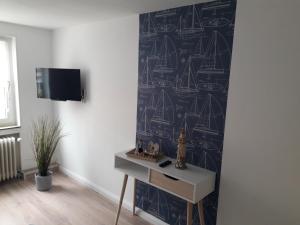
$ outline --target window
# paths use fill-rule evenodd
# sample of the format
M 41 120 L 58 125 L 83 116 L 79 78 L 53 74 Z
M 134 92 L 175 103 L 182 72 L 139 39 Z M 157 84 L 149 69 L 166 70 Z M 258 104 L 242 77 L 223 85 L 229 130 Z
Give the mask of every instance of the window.
M 17 92 L 18 90 L 16 62 L 16 56 L 15 39 L 6 37 L 0 37 L 0 128 L 6 127 L 17 126 L 19 125 L 18 93 Z

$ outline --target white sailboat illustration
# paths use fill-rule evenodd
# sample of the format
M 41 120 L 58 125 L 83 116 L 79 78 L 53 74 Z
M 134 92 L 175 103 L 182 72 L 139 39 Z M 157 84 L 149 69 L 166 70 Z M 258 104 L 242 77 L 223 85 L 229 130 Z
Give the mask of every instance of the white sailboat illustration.
M 166 35 L 165 35 L 162 42 L 160 50 L 158 54 L 158 57 L 156 61 L 156 64 L 153 71 L 159 73 L 172 73 L 177 67 L 177 53 L 175 45 L 171 38 Z
M 191 139 L 192 133 L 192 129 L 188 120 L 188 115 L 189 114 L 185 113 L 184 116 L 181 126 L 183 129 L 184 127 L 186 138 L 186 145 L 188 148 L 190 144 L 191 145 L 190 141 Z
M 229 92 L 228 91 L 229 85 L 229 81 L 228 79 L 225 83 L 224 81 L 222 82 L 226 84 L 223 85 L 223 87 L 222 92 L 225 93 Z
M 206 140 L 200 140 L 199 143 L 200 147 L 206 151 L 210 151 L 219 152 L 219 148 L 218 147 L 214 142 Z
M 182 218 L 181 217 L 183 216 L 179 215 L 177 218 L 177 219 L 174 225 L 183 225 L 181 222 Z
M 174 121 L 174 108 L 173 103 L 170 97 L 166 91 L 164 90 L 162 90 L 159 96 L 156 106 L 154 114 L 151 120 L 151 122 L 156 123 L 167 125 L 171 125 Z
M 178 139 L 177 139 L 179 135 L 179 134 L 176 130 L 175 132 L 175 127 L 173 127 L 172 132 L 172 137 L 171 141 L 175 144 L 177 144 Z
M 146 201 L 144 196 L 142 195 L 139 200 L 138 199 L 137 206 L 138 206 L 142 209 L 145 209 L 145 203 Z
M 155 96 L 153 93 L 151 96 L 149 105 L 150 105 L 149 109 L 155 110 Z
M 222 84 L 215 81 L 209 76 L 211 75 L 207 75 L 207 77 L 204 77 L 204 73 L 199 80 L 198 83 L 198 89 L 204 91 L 208 91 L 212 92 L 223 91 L 224 88 Z
M 166 196 L 162 192 L 157 189 L 152 189 L 156 192 L 153 193 L 152 197 L 149 201 L 150 205 L 149 207 L 149 211 L 152 211 L 155 215 L 164 220 L 168 219 L 170 216 L 170 211 L 168 203 Z
M 210 94 L 208 94 L 208 96 L 201 109 L 201 110 L 198 121 L 193 129 L 193 131 L 198 132 L 211 134 L 216 135 L 218 135 L 220 131 L 219 130 L 220 128 L 218 127 L 217 120 L 219 116 L 223 116 L 222 109 L 221 109 L 219 104 L 215 98 Z M 217 110 L 219 111 L 217 113 L 216 109 Z
M 201 152 L 200 159 L 200 166 L 206 169 L 209 169 L 213 171 L 217 171 L 218 169 L 217 162 L 216 164 L 216 159 L 211 156 L 211 153 L 208 152 L 204 150 Z
M 208 19 L 204 20 L 202 24 L 203 24 L 204 27 L 223 27 L 230 24 L 231 21 L 224 17 L 219 17 L 221 18 L 216 18 Z
M 195 118 L 199 118 L 199 117 L 202 107 L 200 103 L 199 104 L 200 100 L 198 96 L 195 96 L 194 100 L 193 100 L 192 104 L 188 113 L 188 116 Z
M 199 82 L 198 85 L 198 89 L 200 90 L 209 91 L 213 91 L 213 92 L 217 91 L 221 91 L 223 87 L 219 84 L 217 83 L 213 83 Z
M 159 19 L 160 23 L 157 26 L 158 33 L 159 32 L 163 33 L 166 32 L 171 32 L 176 30 L 177 28 L 177 27 L 174 23 L 170 22 L 168 22 L 168 18 L 176 16 L 177 12 L 176 13 L 176 9 L 169 9 L 171 10 L 166 10 L 156 13 L 155 17 L 157 18 L 161 18 Z
M 177 25 L 171 24 L 163 23 L 158 27 L 158 31 L 163 33 L 175 31 L 177 27 L 175 26 Z
M 149 38 L 153 37 L 157 35 L 157 28 L 155 26 L 154 22 L 152 21 L 151 14 L 149 13 L 147 13 L 147 15 L 142 26 L 141 37 L 144 38 Z
M 199 107 L 200 107 L 198 103 L 198 97 L 196 96 L 192 104 L 189 114 L 190 116 L 194 116 L 199 117 L 199 110 L 200 112 Z
M 196 80 L 195 75 L 196 75 L 193 68 L 192 63 L 192 59 L 190 56 L 187 62 L 181 78 L 177 81 L 176 90 L 176 92 L 187 93 L 193 93 L 198 92 Z
M 193 131 L 193 127 L 194 123 L 190 120 L 190 115 L 187 113 L 185 113 L 181 126 L 181 128 L 184 128 L 186 136 L 186 157 L 190 163 L 194 161 L 195 150 L 195 146 L 193 142 L 193 138 L 192 135 Z M 179 134 L 176 135 L 179 136 Z
M 208 45 L 207 49 L 205 53 L 205 57 L 202 61 L 198 70 L 197 73 L 204 74 L 222 74 L 228 69 L 228 65 L 227 65 L 231 55 L 229 46 L 223 35 L 218 32 L 219 31 L 214 31 L 212 35 L 212 37 Z
M 189 8 L 187 12 L 183 17 L 181 16 L 180 15 L 179 24 L 179 28 L 178 33 L 180 36 L 191 35 L 199 32 L 203 32 L 203 30 L 204 30 L 200 21 L 200 16 L 198 11 L 195 5 L 191 5 L 193 6 L 189 6 Z
M 195 47 L 195 51 L 193 55 L 192 54 L 192 58 L 199 59 L 201 59 L 205 57 L 205 50 L 204 45 L 205 47 L 204 42 L 204 36 L 201 36 Z
M 150 186 L 143 183 L 138 189 L 137 187 L 137 206 L 141 208 L 142 209 L 147 209 L 149 207 L 150 191 Z M 139 185 L 141 185 L 140 183 Z M 143 191 L 140 191 L 141 190 Z
M 149 57 L 148 55 L 149 60 L 153 60 L 158 59 L 158 51 L 157 44 L 157 40 L 153 40 L 152 48 L 151 49 Z
M 202 8 L 205 14 L 206 11 L 213 11 L 212 14 L 213 15 L 203 19 L 202 21 L 202 25 L 205 27 L 222 27 L 230 24 L 231 22 L 228 18 L 220 16 L 218 18 L 217 11 L 217 10 L 227 8 L 231 6 L 231 3 L 229 2 L 224 2 L 223 4 L 219 4 L 219 3 L 215 5 L 213 4 Z
M 150 88 L 153 88 L 154 86 L 152 79 L 151 73 L 149 65 L 149 58 L 147 55 L 146 60 L 141 76 L 141 81 L 140 88 L 144 88 L 146 89 Z
M 173 87 L 175 85 L 176 81 L 176 79 L 174 79 L 174 77 L 173 72 L 172 74 L 170 70 L 168 73 L 163 72 L 159 72 L 158 74 L 158 72 L 154 73 L 155 77 L 155 86 L 163 88 L 169 87 Z
M 150 121 L 149 119 L 150 115 L 149 110 L 146 106 L 142 114 L 141 121 L 138 131 L 139 136 L 140 135 L 147 136 L 152 136 L 152 133 L 150 127 Z

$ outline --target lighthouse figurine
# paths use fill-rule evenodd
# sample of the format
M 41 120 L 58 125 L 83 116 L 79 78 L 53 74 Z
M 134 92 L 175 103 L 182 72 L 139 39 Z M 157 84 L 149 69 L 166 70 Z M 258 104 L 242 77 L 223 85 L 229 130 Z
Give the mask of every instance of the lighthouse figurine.
M 177 157 L 176 161 L 175 166 L 177 169 L 185 169 L 187 168 L 185 163 L 186 155 L 185 137 L 185 130 L 182 128 L 181 127 L 180 134 L 178 139 L 177 152 Z

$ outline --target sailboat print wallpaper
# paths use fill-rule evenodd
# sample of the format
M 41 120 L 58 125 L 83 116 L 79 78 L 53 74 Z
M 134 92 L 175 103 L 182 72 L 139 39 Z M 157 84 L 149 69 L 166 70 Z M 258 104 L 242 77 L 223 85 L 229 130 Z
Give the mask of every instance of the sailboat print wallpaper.
M 140 15 L 139 44 L 139 66 L 137 120 L 137 139 L 142 140 L 146 144 L 151 140 L 157 142 L 165 155 L 176 158 L 177 142 L 180 128 L 184 128 L 186 133 L 187 162 L 217 172 L 215 192 L 204 199 L 206 225 L 215 225 L 216 223 L 223 142 L 226 107 L 234 29 L 236 1 L 217 1 L 207 3 L 193 5 Z M 186 224 L 186 202 L 178 198 L 139 181 L 136 188 L 137 206 L 147 212 L 172 225 Z M 193 217 L 194 225 L 199 224 L 198 214 L 195 207 Z

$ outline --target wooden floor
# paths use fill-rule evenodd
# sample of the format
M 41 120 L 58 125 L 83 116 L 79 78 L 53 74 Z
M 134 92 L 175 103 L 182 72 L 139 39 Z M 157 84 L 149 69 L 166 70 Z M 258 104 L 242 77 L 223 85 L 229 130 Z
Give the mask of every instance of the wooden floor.
M 106 199 L 97 193 L 81 185 L 64 175 L 58 173 L 54 175 L 52 191 L 48 192 L 40 192 L 36 191 L 33 181 L 12 181 L 0 184 L 0 224 L 3 225 L 114 225 L 114 221 L 117 209 L 117 205 Z M 128 210 L 122 209 L 119 225 L 151 225 L 138 217 L 133 216 Z

